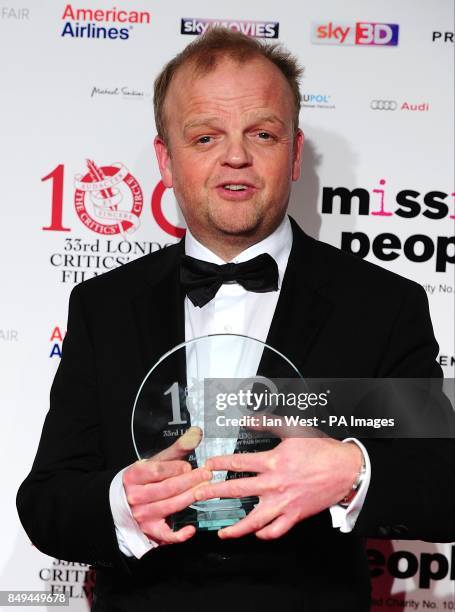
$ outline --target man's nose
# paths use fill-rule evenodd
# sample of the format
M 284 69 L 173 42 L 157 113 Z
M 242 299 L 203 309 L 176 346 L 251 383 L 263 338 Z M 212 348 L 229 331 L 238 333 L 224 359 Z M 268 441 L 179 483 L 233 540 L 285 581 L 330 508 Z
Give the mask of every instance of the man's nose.
M 241 137 L 229 139 L 226 144 L 221 161 L 222 165 L 229 166 L 235 168 L 240 168 L 252 165 L 252 157 L 246 142 Z

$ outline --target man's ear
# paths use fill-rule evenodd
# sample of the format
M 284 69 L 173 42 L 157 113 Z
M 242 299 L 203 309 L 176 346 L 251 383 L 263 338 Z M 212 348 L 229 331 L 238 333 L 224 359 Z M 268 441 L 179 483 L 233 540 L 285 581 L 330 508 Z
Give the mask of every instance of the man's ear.
M 172 171 L 172 167 L 170 153 L 167 145 L 164 140 L 160 136 L 156 136 L 154 140 L 154 146 L 160 172 L 162 180 L 166 188 L 173 188 Z
M 296 181 L 300 178 L 301 170 L 302 153 L 304 144 L 304 135 L 302 130 L 298 129 L 294 138 L 294 142 L 292 170 L 292 180 Z

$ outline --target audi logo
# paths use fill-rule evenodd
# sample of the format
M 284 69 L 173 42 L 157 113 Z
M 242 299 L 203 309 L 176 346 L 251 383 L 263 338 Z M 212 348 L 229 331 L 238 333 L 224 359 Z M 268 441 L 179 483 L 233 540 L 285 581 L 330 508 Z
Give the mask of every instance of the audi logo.
M 388 110 L 393 111 L 397 109 L 397 102 L 393 100 L 372 100 L 370 104 L 370 108 L 373 110 Z

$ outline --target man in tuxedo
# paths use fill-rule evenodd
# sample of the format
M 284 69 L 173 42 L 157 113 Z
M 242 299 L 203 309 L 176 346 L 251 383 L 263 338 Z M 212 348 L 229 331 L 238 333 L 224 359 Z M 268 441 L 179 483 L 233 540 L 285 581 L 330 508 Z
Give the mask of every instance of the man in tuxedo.
M 329 437 L 285 439 L 272 450 L 242 455 L 225 455 L 195 469 L 185 460 L 201 439 L 195 428 L 150 461 L 136 461 L 130 431 L 131 408 L 142 377 L 161 355 L 183 340 L 211 333 L 243 333 L 267 342 L 289 357 L 306 377 L 440 377 L 437 350 L 424 291 L 418 285 L 309 238 L 286 214 L 292 181 L 299 179 L 303 135 L 298 126 L 300 103 L 297 62 L 285 51 L 227 31 L 213 30 L 190 45 L 166 66 L 155 84 L 156 152 L 163 183 L 173 189 L 189 230 L 181 243 L 77 286 L 72 293 L 62 359 L 52 387 L 51 402 L 33 468 L 18 492 L 18 509 L 25 528 L 38 549 L 58 558 L 91 563 L 98 569 L 93 611 L 252 609 L 358 612 L 369 610 L 370 586 L 362 536 L 422 538 L 438 541 L 454 539 L 454 485 L 452 441 L 336 440 Z M 257 495 L 260 503 L 245 519 L 216 533 L 196 533 L 192 525 L 173 532 L 165 519 L 199 499 Z M 215 469 L 256 472 L 257 476 L 215 484 L 209 482 Z

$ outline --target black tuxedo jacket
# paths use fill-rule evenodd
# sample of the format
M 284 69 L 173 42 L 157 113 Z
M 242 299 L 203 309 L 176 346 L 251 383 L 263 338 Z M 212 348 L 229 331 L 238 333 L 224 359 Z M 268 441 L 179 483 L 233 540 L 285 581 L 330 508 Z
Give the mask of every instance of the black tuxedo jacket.
M 109 485 L 117 472 L 136 460 L 130 433 L 131 412 L 136 392 L 146 372 L 164 352 L 184 340 L 184 297 L 179 286 L 179 259 L 184 248 L 179 243 L 77 286 L 72 293 L 62 359 L 51 390 L 51 403 L 32 470 L 19 489 L 17 502 L 20 518 L 33 543 L 43 552 L 61 559 L 91 563 L 98 569 L 94 611 L 191 610 L 277 610 L 304 610 L 310 612 L 365 611 L 369 609 L 370 583 L 362 537 L 418 538 L 444 542 L 455 539 L 455 479 L 453 442 L 445 440 L 365 440 L 372 465 L 372 476 L 367 497 L 353 533 L 343 534 L 332 527 L 328 510 L 299 524 L 283 537 L 271 542 L 259 542 L 253 536 L 234 541 L 220 541 L 214 533 L 196 535 L 187 543 L 153 549 L 140 560 L 127 558 L 119 552 L 109 504 Z M 431 324 L 425 292 L 419 285 L 308 237 L 293 223 L 293 246 L 267 342 L 288 356 L 306 377 L 441 377 L 441 371 L 435 360 L 438 350 Z

